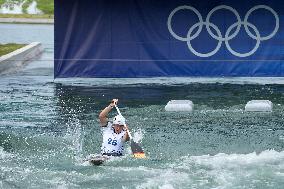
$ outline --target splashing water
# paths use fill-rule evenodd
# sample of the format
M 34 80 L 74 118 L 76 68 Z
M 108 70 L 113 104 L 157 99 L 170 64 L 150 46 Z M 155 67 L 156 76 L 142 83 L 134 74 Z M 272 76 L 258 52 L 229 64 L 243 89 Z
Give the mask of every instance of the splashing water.
M 134 141 L 139 143 L 142 142 L 143 136 L 144 135 L 142 130 L 139 128 L 138 130 L 133 133 L 133 139 Z
M 82 125 L 80 124 L 80 120 L 77 118 L 75 112 L 74 114 L 74 110 L 71 110 L 70 113 L 71 113 L 71 117 L 68 118 L 68 122 L 66 124 L 67 128 L 67 132 L 66 137 L 69 139 L 71 139 L 71 144 L 70 149 L 73 151 L 75 160 L 77 162 L 81 162 L 83 158 L 83 156 L 82 152 L 84 133 Z
M 12 157 L 12 154 L 8 153 L 9 152 L 4 151 L 3 147 L 0 146 L 0 159 L 4 159 L 10 157 L 8 158 Z

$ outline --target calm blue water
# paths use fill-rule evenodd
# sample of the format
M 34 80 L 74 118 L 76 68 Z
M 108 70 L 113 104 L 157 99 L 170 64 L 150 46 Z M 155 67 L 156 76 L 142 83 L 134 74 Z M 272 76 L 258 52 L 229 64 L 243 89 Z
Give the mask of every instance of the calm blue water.
M 273 188 L 284 189 L 284 82 L 282 78 L 272 79 L 233 79 L 175 78 L 170 80 L 166 78 L 152 79 L 85 79 L 53 80 L 53 25 L 24 25 L 0 24 L 0 43 L 10 42 L 25 43 L 41 40 L 45 49 L 41 57 L 16 73 L 8 76 L 1 76 L 0 87 L 0 188 L 189 188 L 216 188 L 220 189 L 245 188 L 258 188 L 262 189 Z M 98 153 L 102 139 L 98 122 L 98 114 L 111 98 L 119 98 L 121 111 L 127 120 L 135 139 L 140 142 L 149 158 L 141 160 L 131 158 L 130 147 L 126 148 L 126 157 L 114 159 L 99 167 L 94 167 L 83 161 L 87 155 Z M 170 99 L 188 99 L 193 101 L 195 108 L 193 114 L 164 112 L 164 107 Z M 248 113 L 243 111 L 246 102 L 253 99 L 268 99 L 274 103 L 274 111 L 270 113 Z M 110 116 L 114 116 L 117 112 L 113 111 Z

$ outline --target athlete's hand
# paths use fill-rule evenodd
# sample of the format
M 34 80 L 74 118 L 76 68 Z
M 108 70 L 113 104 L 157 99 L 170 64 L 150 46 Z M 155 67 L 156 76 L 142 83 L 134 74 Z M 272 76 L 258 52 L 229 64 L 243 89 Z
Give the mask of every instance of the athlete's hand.
M 110 102 L 110 106 L 114 107 L 115 106 L 117 105 L 118 101 L 118 99 L 112 99 L 111 104 Z
M 125 124 L 123 128 L 126 132 L 128 130 L 128 126 Z
M 125 123 L 123 130 L 124 129 L 125 132 L 126 130 L 126 134 L 124 136 L 124 141 L 129 141 L 130 139 L 128 127 Z

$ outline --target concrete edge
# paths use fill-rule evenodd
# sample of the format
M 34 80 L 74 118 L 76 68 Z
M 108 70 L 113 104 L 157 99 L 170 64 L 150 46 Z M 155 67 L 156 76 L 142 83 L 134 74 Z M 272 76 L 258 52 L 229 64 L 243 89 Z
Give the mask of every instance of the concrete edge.
M 32 42 L 32 43 L 14 51 L 8 54 L 4 55 L 0 57 L 0 73 L 1 75 L 15 72 L 19 71 L 25 64 L 32 60 L 36 57 L 40 55 L 43 51 L 43 50 L 42 46 L 40 42 Z
M 39 24 L 54 24 L 54 19 L 42 18 L 0 18 L 0 23 L 22 23 Z

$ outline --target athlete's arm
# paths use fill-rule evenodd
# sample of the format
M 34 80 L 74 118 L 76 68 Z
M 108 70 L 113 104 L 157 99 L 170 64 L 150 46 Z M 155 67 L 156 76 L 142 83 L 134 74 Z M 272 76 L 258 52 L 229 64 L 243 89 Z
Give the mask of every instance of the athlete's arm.
M 125 142 L 130 140 L 130 138 L 127 131 L 128 130 L 128 126 L 126 125 L 125 124 L 124 129 L 126 132 L 124 136 L 123 137 L 123 141 Z
M 108 120 L 107 116 L 108 114 L 117 103 L 118 101 L 118 99 L 113 99 L 109 105 L 105 108 L 101 112 L 99 115 L 100 125 L 103 127 L 107 126 Z

